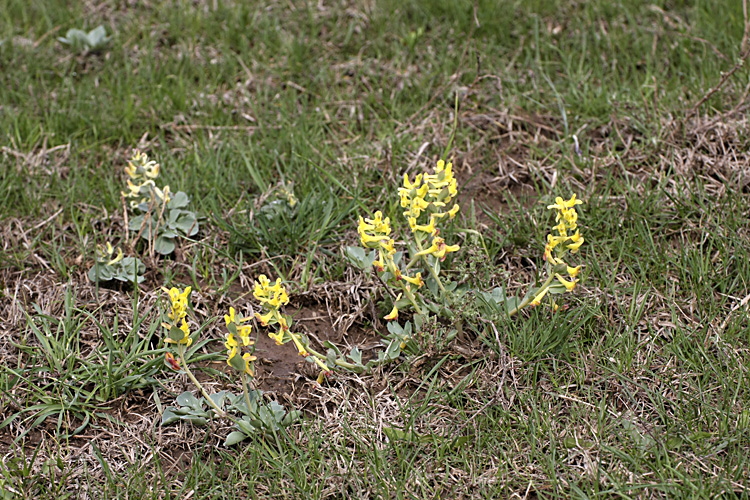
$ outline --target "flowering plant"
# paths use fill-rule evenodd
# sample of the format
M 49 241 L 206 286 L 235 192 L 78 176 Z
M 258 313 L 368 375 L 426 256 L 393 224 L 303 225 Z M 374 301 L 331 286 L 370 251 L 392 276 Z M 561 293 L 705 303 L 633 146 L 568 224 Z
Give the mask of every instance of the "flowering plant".
M 276 401 L 264 402 L 261 391 L 250 388 L 254 374 L 254 341 L 250 337 L 253 327 L 245 323 L 253 318 L 244 318 L 231 307 L 228 315 L 224 316 L 227 332 L 224 339 L 228 364 L 241 381 L 242 394 L 237 395 L 225 390 L 210 395 L 190 370 L 189 363 L 193 350 L 188 350 L 196 335 L 191 335 L 190 328 L 186 320 L 188 309 L 188 298 L 192 289 L 188 287 L 181 291 L 176 288 L 164 289 L 169 298 L 169 307 L 162 325 L 166 332 L 165 343 L 176 348 L 165 354 L 165 363 L 170 369 L 186 374 L 202 395 L 199 399 L 189 390 L 176 397 L 177 406 L 169 406 L 162 413 L 162 425 L 184 420 L 201 425 L 215 416 L 231 420 L 235 425 L 236 430 L 230 433 L 224 442 L 228 446 L 238 443 L 253 434 L 280 431 L 292 424 L 299 418 L 299 412 L 288 412 Z
M 556 224 L 553 229 L 556 234 L 548 234 L 544 254 L 546 280 L 538 287 L 530 287 L 522 299 L 516 296 L 506 297 L 504 288 L 496 288 L 491 292 L 483 292 L 481 296 L 484 306 L 489 307 L 491 315 L 504 314 L 510 317 L 527 307 L 539 306 L 547 295 L 552 296 L 551 305 L 554 310 L 558 310 L 559 306 L 555 297 L 573 290 L 578 281 L 577 277 L 581 269 L 580 265 L 572 267 L 568 264 L 568 254 L 576 254 L 585 240 L 577 226 L 578 216 L 575 206 L 582 204 L 582 200 L 576 198 L 575 193 L 568 201 L 558 196 L 553 204 L 548 206 L 548 210 L 555 210 Z
M 397 249 L 389 217 L 383 217 L 382 211 L 376 211 L 372 218 L 360 217 L 358 225 L 361 247 L 347 247 L 346 252 L 351 263 L 364 270 L 372 270 L 391 298 L 390 312 L 383 317 L 389 321 L 387 340 L 397 339 L 401 348 L 417 349 L 413 337 L 428 321 L 431 314 L 450 320 L 456 328 L 447 334 L 451 338 L 462 328 L 464 319 L 473 324 L 485 319 L 487 314 L 469 316 L 455 312 L 457 307 L 464 308 L 467 302 L 476 304 L 493 318 L 499 315 L 513 316 L 526 307 L 540 305 L 547 294 L 554 296 L 573 290 L 581 266 L 571 267 L 567 262 L 568 254 L 576 253 L 584 241 L 577 227 L 578 216 L 575 207 L 583 202 L 574 196 L 567 201 L 559 197 L 547 208 L 556 210 L 555 234 L 548 235 L 544 256 L 547 279 L 540 287 L 531 287 L 523 298 L 506 297 L 504 288 L 497 288 L 489 292 L 474 290 L 465 285 L 460 286 L 440 275 L 442 264 L 449 254 L 459 251 L 459 245 L 447 243 L 440 233 L 445 223 L 455 217 L 459 210 L 459 205 L 453 201 L 457 193 L 457 181 L 453 174 L 452 163 L 439 160 L 432 173 L 424 172 L 419 174 L 412 180 L 406 173 L 398 192 L 403 213 L 409 229 L 403 251 Z M 408 320 L 401 326 L 398 313 L 406 308 L 413 309 L 413 324 Z M 554 299 L 551 304 L 555 310 L 559 307 Z
M 169 186 L 157 187 L 155 182 L 160 172 L 160 165 L 149 159 L 147 155 L 136 149 L 125 170 L 127 177 L 127 192 L 122 192 L 123 197 L 130 200 L 129 207 L 138 213 L 129 220 L 129 229 L 148 242 L 150 248 L 163 255 L 171 254 L 175 248 L 175 240 L 177 236 L 189 237 L 195 235 L 200 229 L 195 213 L 187 209 L 191 200 L 182 190 L 172 194 Z
M 392 343 L 385 352 L 380 352 L 377 358 L 370 360 L 366 363 L 362 363 L 362 353 L 357 347 L 353 348 L 347 358 L 335 345 L 327 341 L 322 344 L 329 350 L 323 354 L 312 348 L 308 338 L 300 333 L 294 332 L 292 328 L 293 321 L 291 317 L 282 313 L 280 308 L 290 301 L 286 290 L 279 277 L 273 284 L 265 275 L 260 275 L 255 283 L 253 295 L 261 304 L 262 311 L 254 314 L 261 326 L 270 328 L 268 335 L 278 345 L 292 342 L 300 355 L 310 362 L 316 364 L 321 370 L 318 377 L 317 382 L 322 383 L 326 376 L 331 376 L 334 367 L 357 373 L 361 373 L 370 369 L 375 365 L 389 361 L 399 355 L 398 343 Z
M 143 274 L 145 270 L 145 266 L 140 259 L 133 257 L 125 257 L 120 247 L 115 248 L 108 241 L 103 245 L 97 245 L 96 252 L 95 263 L 89 271 L 88 276 L 92 282 L 107 282 L 113 280 L 124 282 L 132 282 L 141 283 L 144 279 Z

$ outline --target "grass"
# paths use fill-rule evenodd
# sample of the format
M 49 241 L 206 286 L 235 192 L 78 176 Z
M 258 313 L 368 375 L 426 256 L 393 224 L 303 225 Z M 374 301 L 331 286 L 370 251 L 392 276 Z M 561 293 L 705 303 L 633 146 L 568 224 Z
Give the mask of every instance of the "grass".
M 426 498 L 746 497 L 749 440 L 750 346 L 747 300 L 750 277 L 746 99 L 747 69 L 742 66 L 698 107 L 694 107 L 739 60 L 745 24 L 741 2 L 671 1 L 352 2 L 345 4 L 216 2 L 77 3 L 0 0 L 0 232 L 0 452 L 0 497 L 185 497 Z M 375 343 L 380 305 L 369 306 L 374 284 L 342 259 L 342 246 L 356 243 L 356 216 L 379 209 L 403 226 L 395 191 L 405 171 L 412 174 L 440 157 L 451 136 L 456 94 L 460 105 L 453 149 L 463 214 L 445 237 L 463 244 L 453 274 L 488 290 L 498 285 L 522 293 L 541 276 L 543 242 L 552 221 L 544 207 L 556 196 L 575 192 L 587 202 L 581 208 L 583 277 L 565 312 L 537 308 L 520 318 L 496 321 L 492 336 L 449 339 L 439 328 L 420 340 L 423 353 L 363 377 L 341 377 L 323 388 L 289 374 L 270 389 L 281 403 L 305 410 L 302 422 L 272 439 L 257 436 L 232 449 L 221 446 L 227 427 L 160 426 L 159 410 L 189 386 L 163 368 L 156 315 L 160 286 L 194 286 L 193 306 L 202 318 L 200 376 L 217 375 L 215 388 L 232 384 L 207 353 L 222 349 L 214 321 L 231 306 L 247 307 L 252 280 L 261 272 L 282 276 L 289 286 L 301 325 L 353 321 L 340 344 Z M 161 162 L 163 182 L 190 195 L 205 228 L 173 257 L 147 260 L 146 284 L 140 290 L 97 288 L 86 279 L 96 243 L 123 240 L 123 167 L 134 145 Z M 114 39 L 99 53 L 77 54 L 55 40 L 71 28 L 92 29 L 102 23 Z M 299 202 L 296 211 L 278 207 L 282 189 L 291 189 Z M 267 371 L 284 364 L 271 356 Z

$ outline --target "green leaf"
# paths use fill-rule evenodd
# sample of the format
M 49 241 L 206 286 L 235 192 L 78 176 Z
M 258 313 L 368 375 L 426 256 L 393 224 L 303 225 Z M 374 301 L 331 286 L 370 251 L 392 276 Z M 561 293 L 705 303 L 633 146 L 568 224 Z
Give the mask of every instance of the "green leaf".
M 243 418 L 237 421 L 236 424 L 244 434 L 249 435 L 253 434 L 257 429 L 260 426 L 254 422 L 247 417 L 243 417 Z
M 299 420 L 302 414 L 302 412 L 298 410 L 294 410 L 290 412 L 282 419 L 281 423 L 285 428 L 292 424 Z
M 520 303 L 521 302 L 519 298 L 515 296 L 511 297 L 510 297 L 505 300 L 505 308 L 507 313 L 509 313 L 513 310 L 517 308 Z
M 392 360 L 398 358 L 401 352 L 400 345 L 400 341 L 394 340 L 389 344 L 386 350 L 385 357 L 386 360 Z
M 212 394 L 209 395 L 209 397 L 214 403 L 214 404 L 220 408 L 223 408 L 225 400 L 227 399 L 228 395 L 227 391 L 219 391 L 219 392 Z
M 424 281 L 427 287 L 430 291 L 433 296 L 439 296 L 439 287 L 435 279 L 430 275 L 424 279 Z
M 345 250 L 345 254 L 348 260 L 356 267 L 364 271 L 369 271 L 377 256 L 377 251 L 373 250 L 368 254 L 364 248 L 357 246 L 347 246 Z
M 181 420 L 185 420 L 190 422 L 191 424 L 199 426 L 203 426 L 207 424 L 207 422 L 208 422 L 206 418 L 190 414 L 181 417 L 180 416 Z
M 181 406 L 187 406 L 195 410 L 202 410 L 203 405 L 202 405 L 201 401 L 196 398 L 191 392 L 187 391 L 179 395 L 176 399 L 176 403 Z M 183 335 L 182 330 L 179 334 Z M 171 331 L 170 334 L 171 337 Z
M 354 346 L 349 354 L 349 358 L 356 364 L 362 364 L 362 353 L 355 345 L 355 348 Z
M 354 263 L 361 263 L 364 259 L 366 252 L 364 248 L 357 246 L 346 246 L 345 250 L 347 257 Z
M 161 425 L 167 425 L 175 422 L 181 419 L 180 418 L 180 417 L 169 409 L 166 409 L 162 415 L 162 418 Z
M 416 332 L 420 332 L 424 323 L 427 318 L 427 315 L 421 314 L 423 315 L 415 314 L 413 317 L 414 325 L 414 329 Z
M 232 446 L 243 441 L 248 437 L 245 433 L 238 431 L 233 431 L 225 438 L 224 446 Z
M 167 209 L 179 209 L 187 207 L 190 202 L 189 197 L 183 191 L 179 191 L 173 195 L 167 205 Z
M 183 234 L 187 236 L 192 236 L 197 233 L 199 229 L 199 225 L 194 214 L 191 212 L 183 211 L 180 217 L 173 223 L 173 227 L 177 229 Z
M 336 353 L 334 349 L 328 349 L 326 353 L 326 361 L 327 365 L 332 366 L 334 366 L 337 358 L 339 357 Z M 310 355 L 307 359 L 314 363 L 314 360 L 309 358 L 313 358 Z
M 244 372 L 245 368 L 245 361 L 239 353 L 239 350 L 230 360 L 230 366 L 238 372 Z
M 100 264 L 98 265 L 94 265 L 90 270 L 88 275 L 89 279 L 93 282 L 104 281 L 109 281 L 113 278 L 112 273 L 110 266 Z
M 140 230 L 142 225 L 145 218 L 145 214 L 141 214 L 131 218 L 128 225 L 129 229 L 136 232 Z M 145 233 L 148 229 L 146 226 L 144 230 Z
M 548 289 L 548 293 L 552 294 L 553 295 L 557 295 L 564 294 L 567 290 L 567 289 L 562 283 L 556 282 L 552 284 L 551 284 Z
M 167 255 L 172 253 L 175 248 L 175 244 L 173 239 L 166 238 L 160 235 L 156 239 L 154 243 L 154 248 L 159 254 L 163 255 Z
M 387 324 L 387 328 L 390 333 L 398 335 L 403 334 L 403 329 L 397 321 L 392 321 Z
M 239 334 L 238 333 L 236 325 L 234 322 L 230 322 L 227 326 L 228 331 L 233 335 L 235 336 Z
M 170 339 L 177 342 L 183 340 L 185 336 L 185 332 L 176 326 L 172 326 L 169 331 L 168 336 Z M 178 398 L 178 404 L 184 406 L 184 403 L 179 403 L 179 396 Z M 183 393 L 183 395 L 185 394 L 187 393 Z
M 334 344 L 327 340 L 323 342 L 323 346 L 328 348 L 334 351 L 335 355 L 340 357 L 342 354 L 339 348 Z

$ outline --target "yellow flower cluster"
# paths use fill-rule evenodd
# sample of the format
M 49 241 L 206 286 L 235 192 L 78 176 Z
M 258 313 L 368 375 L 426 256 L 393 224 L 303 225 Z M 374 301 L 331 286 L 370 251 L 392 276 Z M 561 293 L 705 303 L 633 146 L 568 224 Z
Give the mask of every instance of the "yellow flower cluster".
M 358 233 L 364 247 L 378 249 L 378 258 L 372 263 L 377 271 L 383 272 L 387 269 L 397 281 L 407 289 L 412 285 L 418 288 L 424 285 L 421 273 L 417 273 L 413 278 L 402 272 L 396 264 L 393 257 L 396 252 L 394 239 L 390 238 L 391 230 L 389 217 L 383 219 L 381 211 L 377 211 L 372 219 L 359 217 Z M 393 309 L 385 319 L 397 319 L 398 312 L 395 305 Z
M 227 349 L 227 364 L 232 367 L 253 377 L 254 373 L 250 363 L 258 358 L 250 353 L 244 353 L 241 357 L 244 362 L 234 359 L 240 351 L 240 343 L 243 347 L 254 346 L 254 341 L 250 337 L 252 326 L 241 324 L 250 320 L 250 318 L 237 317 L 235 309 L 230 306 L 229 315 L 224 316 L 225 321 L 228 331 L 225 341 L 225 346 Z M 240 342 L 238 342 L 235 336 L 239 336 Z
M 171 197 L 169 186 L 166 186 L 162 189 L 156 187 L 154 180 L 159 176 L 160 165 L 154 161 L 149 160 L 147 155 L 136 149 L 124 170 L 128 177 L 127 181 L 128 191 L 121 194 L 127 198 L 131 199 L 130 206 L 135 207 L 142 203 L 148 203 L 152 194 L 159 203 L 165 203 L 169 201 Z
M 167 317 L 171 320 L 171 324 L 165 323 L 161 325 L 170 331 L 173 326 L 177 327 L 185 333 L 182 339 L 175 340 L 168 336 L 164 341 L 168 343 L 173 343 L 184 344 L 189 347 L 192 342 L 190 335 L 189 327 L 185 319 L 187 314 L 188 298 L 192 289 L 189 285 L 184 291 L 180 292 L 180 290 L 174 287 L 169 290 L 163 288 L 164 291 L 168 293 L 171 307 Z
M 396 253 L 395 242 L 390 236 L 391 232 L 390 220 L 389 216 L 383 219 L 381 211 L 376 211 L 373 219 L 360 217 L 359 218 L 358 232 L 362 245 L 368 248 L 376 248 L 379 252 L 379 256 L 373 264 L 378 271 L 382 272 L 385 267 L 385 262 L 392 261 L 392 256 Z
M 260 275 L 255 283 L 253 295 L 262 304 L 265 314 L 255 313 L 255 318 L 260 322 L 262 326 L 279 325 L 278 331 L 274 333 L 269 331 L 268 335 L 277 345 L 281 345 L 291 340 L 295 345 L 300 356 L 307 357 L 312 355 L 313 361 L 326 373 L 330 372 L 330 368 L 323 362 L 325 356 L 316 352 L 311 348 L 306 347 L 306 340 L 301 339 L 299 334 L 290 330 L 290 320 L 280 313 L 280 308 L 290 302 L 286 289 L 282 285 L 279 277 L 272 286 L 270 280 L 264 275 Z
M 404 174 L 403 187 L 399 188 L 400 203 L 402 207 L 406 209 L 403 214 L 407 219 L 412 232 L 423 232 L 435 236 L 438 232 L 435 222 L 446 217 L 453 219 L 460 209 L 457 203 L 448 209 L 457 193 L 457 182 L 452 172 L 452 163 L 445 164 L 444 160 L 439 160 L 432 174 L 426 173 L 417 174 L 413 183 L 409 179 L 408 174 Z M 422 224 L 418 221 L 423 214 L 428 216 L 428 221 Z
M 572 267 L 567 264 L 564 258 L 568 251 L 572 254 L 576 253 L 584 242 L 577 225 L 578 216 L 575 206 L 583 203 L 574 195 L 568 200 L 564 200 L 560 197 L 556 198 L 554 204 L 547 206 L 548 210 L 557 210 L 555 231 L 558 235 L 548 234 L 544 257 L 551 267 L 555 279 L 569 291 L 573 290 L 578 281 L 576 278 L 580 271 L 581 266 Z M 543 293 L 536 297 L 530 305 L 538 305 L 549 289 L 545 289 Z M 563 276 L 564 272 L 571 279 L 567 281 Z
M 97 254 L 97 259 L 99 263 L 104 263 L 107 265 L 111 265 L 116 263 L 123 259 L 123 253 L 120 247 L 116 249 L 108 242 L 106 242 L 106 246 L 104 245 L 98 245 L 96 250 Z M 117 255 L 115 257 L 115 251 Z
M 256 319 L 264 326 L 278 324 L 280 328 L 276 334 L 269 332 L 269 337 L 275 341 L 278 345 L 282 345 L 284 335 L 289 329 L 288 323 L 285 317 L 279 311 L 282 306 L 288 304 L 289 300 L 288 294 L 281 283 L 281 279 L 277 278 L 276 282 L 272 286 L 269 279 L 264 275 L 260 275 L 255 284 L 253 295 L 263 306 L 266 314 L 255 313 Z
M 576 205 L 582 204 L 582 201 L 577 199 L 575 194 L 568 200 L 564 200 L 560 197 L 555 198 L 555 204 L 549 206 L 546 208 L 557 210 L 556 219 L 557 224 L 554 228 L 558 231 L 558 236 L 548 235 L 547 239 L 548 241 L 545 255 L 551 253 L 551 250 L 561 244 L 572 253 L 576 253 L 584 241 L 577 227 L 578 214 L 575 209 Z M 573 234 L 568 234 L 574 232 Z

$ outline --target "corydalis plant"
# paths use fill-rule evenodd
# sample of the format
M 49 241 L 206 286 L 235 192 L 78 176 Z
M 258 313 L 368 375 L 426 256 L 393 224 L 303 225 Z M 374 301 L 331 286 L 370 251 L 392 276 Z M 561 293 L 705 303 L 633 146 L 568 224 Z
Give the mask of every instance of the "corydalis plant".
M 282 313 L 281 308 L 289 303 L 289 296 L 279 277 L 273 284 L 265 275 L 260 275 L 255 283 L 253 295 L 261 303 L 262 311 L 254 314 L 261 326 L 269 328 L 268 336 L 279 345 L 292 342 L 297 350 L 298 354 L 318 366 L 321 370 L 317 379 L 317 383 L 322 383 L 326 376 L 330 376 L 334 369 L 341 369 L 356 373 L 362 373 L 371 369 L 376 365 L 385 363 L 397 358 L 400 353 L 399 342 L 395 340 L 389 343 L 385 351 L 379 352 L 376 358 L 363 363 L 362 352 L 355 346 L 346 357 L 335 345 L 327 341 L 322 344 L 328 349 L 324 355 L 311 347 L 308 338 L 302 334 L 294 331 L 292 327 L 293 321 L 291 317 Z
M 281 307 L 288 304 L 289 298 L 286 290 L 282 285 L 279 277 L 273 285 L 265 275 L 260 275 L 254 286 L 253 296 L 262 304 L 263 313 L 255 313 L 256 318 L 263 327 L 276 327 L 276 333 L 272 328 L 267 335 L 279 346 L 289 342 L 293 342 L 300 356 L 310 359 L 321 368 L 320 382 L 325 373 L 329 373 L 331 370 L 324 361 L 326 357 L 310 348 L 308 339 L 302 335 L 291 330 L 292 318 L 281 313 Z
M 130 207 L 138 212 L 129 222 L 129 229 L 147 241 L 152 249 L 165 256 L 173 252 L 175 248 L 175 240 L 178 236 L 187 237 L 195 235 L 200 229 L 195 213 L 187 209 L 190 201 L 187 195 L 181 191 L 171 193 L 169 186 L 157 187 L 155 182 L 160 172 L 160 165 L 149 159 L 147 155 L 136 149 L 126 168 L 128 191 L 121 194 L 129 201 Z
M 107 282 L 113 280 L 124 282 L 141 283 L 144 279 L 143 274 L 145 270 L 145 265 L 139 259 L 132 257 L 125 257 L 121 249 L 113 247 L 108 241 L 106 245 L 97 245 L 95 262 L 88 274 L 89 279 L 93 282 Z
M 460 248 L 458 244 L 449 245 L 440 235 L 440 225 L 456 216 L 460 207 L 453 200 L 457 193 L 457 182 L 452 171 L 453 165 L 440 160 L 432 173 L 419 173 L 412 182 L 407 174 L 404 175 L 403 186 L 399 188 L 400 206 L 406 209 L 403 213 L 410 230 L 410 239 L 407 246 L 410 261 L 404 262 L 405 253 L 397 251 L 389 217 L 383 218 L 380 211 L 376 211 L 373 218 L 359 218 L 358 231 L 363 246 L 375 250 L 374 259 L 365 259 L 361 253 L 349 248 L 349 255 L 356 264 L 364 268 L 373 267 L 385 283 L 396 289 L 396 296 L 391 311 L 384 319 L 393 320 L 398 318 L 399 309 L 410 305 L 417 314 L 422 314 L 427 310 L 438 311 L 433 301 L 428 302 L 419 291 L 425 283 L 440 303 L 446 293 L 455 289 L 455 284 L 443 282 L 439 275 L 441 264 L 449 253 L 457 252 Z M 414 273 L 412 269 L 423 269 Z
M 254 355 L 254 342 L 250 337 L 253 328 L 245 323 L 251 318 L 244 318 L 230 307 L 229 314 L 224 316 L 227 329 L 224 345 L 227 349 L 227 363 L 240 378 L 243 391 L 239 396 L 225 390 L 210 395 L 189 369 L 192 337 L 186 318 L 191 287 L 181 290 L 176 288 L 164 289 L 169 298 L 169 307 L 162 325 L 166 332 L 165 343 L 174 346 L 174 352 L 165 353 L 165 364 L 173 370 L 184 372 L 201 393 L 200 399 L 187 390 L 175 399 L 177 406 L 168 406 L 162 414 L 162 425 L 185 420 L 201 426 L 214 416 L 231 419 L 237 430 L 229 433 L 224 444 L 228 446 L 238 443 L 254 433 L 272 433 L 283 429 L 294 423 L 299 417 L 299 412 L 288 412 L 279 404 L 273 401 L 267 403 L 263 401 L 262 392 L 249 389 L 254 372 L 252 362 L 257 359 Z
M 555 218 L 556 224 L 553 229 L 554 234 L 548 234 L 544 254 L 546 280 L 538 287 L 531 287 L 522 299 L 516 296 L 506 297 L 504 289 L 496 288 L 491 292 L 482 294 L 485 305 L 489 305 L 497 313 L 512 316 L 527 307 L 539 306 L 547 295 L 556 296 L 572 291 L 578 281 L 577 277 L 581 269 L 580 265 L 574 267 L 568 264 L 569 256 L 578 252 L 584 241 L 577 224 L 578 214 L 575 207 L 583 203 L 574 193 L 570 199 L 565 200 L 561 197 L 557 197 L 554 204 L 547 206 L 548 210 L 555 210 Z M 555 311 L 559 308 L 557 301 L 553 298 L 552 307 Z
M 70 46 L 73 50 L 93 52 L 103 49 L 112 38 L 107 36 L 104 26 L 101 25 L 88 32 L 78 29 L 73 28 L 68 30 L 65 37 L 59 37 L 57 40 L 66 45 Z

